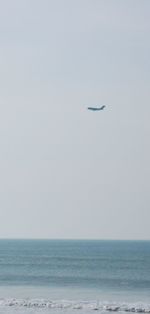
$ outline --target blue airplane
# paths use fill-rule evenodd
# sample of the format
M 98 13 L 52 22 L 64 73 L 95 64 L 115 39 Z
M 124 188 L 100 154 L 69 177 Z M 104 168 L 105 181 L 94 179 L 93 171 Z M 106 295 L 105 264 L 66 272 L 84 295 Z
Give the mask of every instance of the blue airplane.
M 102 110 L 107 106 L 103 105 L 100 107 L 89 107 L 86 109 L 93 111 L 98 111 Z

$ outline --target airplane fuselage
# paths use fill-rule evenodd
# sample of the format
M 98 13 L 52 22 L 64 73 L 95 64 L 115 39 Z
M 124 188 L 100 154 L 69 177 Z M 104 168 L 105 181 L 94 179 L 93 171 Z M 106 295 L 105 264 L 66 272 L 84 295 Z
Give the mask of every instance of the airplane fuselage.
M 100 107 L 89 107 L 86 109 L 93 111 L 99 111 L 104 109 L 105 107 L 105 105 L 104 105 Z

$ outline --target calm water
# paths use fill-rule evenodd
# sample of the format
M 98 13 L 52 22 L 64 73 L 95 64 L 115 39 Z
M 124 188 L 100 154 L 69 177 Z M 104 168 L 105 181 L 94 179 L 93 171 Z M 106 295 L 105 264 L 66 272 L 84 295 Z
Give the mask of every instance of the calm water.
M 150 241 L 91 241 L 25 240 L 0 240 L 0 313 L 13 313 L 17 311 L 20 313 L 54 312 L 69 313 L 78 309 L 78 312 L 85 312 L 97 309 L 102 312 L 112 311 L 146 312 L 150 312 Z

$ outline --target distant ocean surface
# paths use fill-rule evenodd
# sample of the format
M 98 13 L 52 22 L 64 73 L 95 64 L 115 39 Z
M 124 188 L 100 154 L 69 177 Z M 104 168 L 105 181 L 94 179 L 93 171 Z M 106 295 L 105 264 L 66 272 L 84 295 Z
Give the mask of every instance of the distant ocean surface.
M 17 313 L 23 314 L 36 313 L 72 313 L 91 313 L 95 310 L 103 314 L 111 311 L 120 313 L 131 312 L 150 313 L 150 241 L 124 241 L 74 240 L 0 240 L 0 313 L 8 313 L 12 314 Z

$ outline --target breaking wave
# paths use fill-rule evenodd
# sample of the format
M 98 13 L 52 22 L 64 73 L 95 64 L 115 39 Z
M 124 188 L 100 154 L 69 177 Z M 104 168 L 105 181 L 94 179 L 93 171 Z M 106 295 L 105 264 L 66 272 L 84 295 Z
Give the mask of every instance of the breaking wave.
M 57 301 L 53 301 L 46 299 L 13 299 L 7 299 L 1 298 L 0 301 L 0 308 L 4 307 L 27 308 L 38 308 L 59 309 L 68 309 L 83 310 L 94 310 L 110 312 L 120 312 L 141 313 L 150 313 L 150 304 L 134 303 L 130 304 L 126 303 L 122 303 L 114 302 L 113 303 L 97 301 L 69 301 L 65 300 Z

